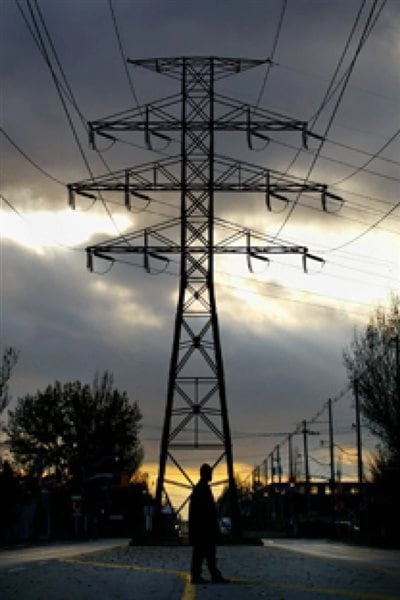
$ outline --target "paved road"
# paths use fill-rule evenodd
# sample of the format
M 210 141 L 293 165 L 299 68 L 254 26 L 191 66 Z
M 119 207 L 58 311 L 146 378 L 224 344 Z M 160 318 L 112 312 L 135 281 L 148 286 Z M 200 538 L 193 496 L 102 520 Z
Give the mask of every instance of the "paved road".
M 263 543 L 265 547 L 276 548 L 322 558 L 346 561 L 361 562 L 371 567 L 391 569 L 400 572 L 400 550 L 390 550 L 368 547 L 357 546 L 352 544 L 338 543 L 327 541 L 304 539 L 306 540 L 288 539 L 264 539 Z
M 78 546 L 58 545 L 53 548 L 56 558 L 44 558 L 43 548 L 33 549 L 20 558 L 5 564 L 1 559 L 9 557 L 10 552 L 0 554 L 0 560 L 5 565 L 0 571 L 0 597 L 4 600 L 140 600 L 266 600 L 315 600 L 330 599 L 389 600 L 400 599 L 400 568 L 399 553 L 374 551 L 363 548 L 355 548 L 340 544 L 325 544 L 321 542 L 265 540 L 265 546 L 222 546 L 218 551 L 220 568 L 232 583 L 221 585 L 209 584 L 197 586 L 190 585 L 188 573 L 191 551 L 190 547 L 127 547 L 126 541 L 117 549 L 92 552 L 94 544 L 83 544 Z M 71 550 L 79 551 L 79 555 L 70 556 Z M 38 559 L 31 559 L 36 550 Z M 361 561 L 357 553 L 364 555 Z
M 27 547 L 18 547 L 0 550 L 0 569 L 7 569 L 18 568 L 29 563 L 47 561 L 53 559 L 61 559 L 77 555 L 78 554 L 99 551 L 127 544 L 127 539 L 118 538 L 116 539 L 107 539 L 83 542 L 71 542 L 47 544 Z
M 71 543 L 60 543 L 0 550 L 0 600 L 134 600 L 164 599 L 177 600 L 181 598 L 184 585 L 183 580 L 174 573 L 170 574 L 163 571 L 140 569 L 131 570 L 127 564 L 119 568 L 111 568 L 113 564 L 114 548 L 120 548 L 119 554 L 129 552 L 127 539 L 108 539 L 89 542 Z M 97 566 L 95 561 L 99 555 L 110 563 Z

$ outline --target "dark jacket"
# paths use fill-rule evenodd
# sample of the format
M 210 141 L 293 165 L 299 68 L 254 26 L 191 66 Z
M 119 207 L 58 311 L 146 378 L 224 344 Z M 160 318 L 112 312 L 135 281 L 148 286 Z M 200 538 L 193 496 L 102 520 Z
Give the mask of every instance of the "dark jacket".
M 201 544 L 216 544 L 219 533 L 219 529 L 216 507 L 212 493 L 208 485 L 207 481 L 201 479 L 194 488 L 191 497 L 189 507 L 189 540 L 192 545 Z

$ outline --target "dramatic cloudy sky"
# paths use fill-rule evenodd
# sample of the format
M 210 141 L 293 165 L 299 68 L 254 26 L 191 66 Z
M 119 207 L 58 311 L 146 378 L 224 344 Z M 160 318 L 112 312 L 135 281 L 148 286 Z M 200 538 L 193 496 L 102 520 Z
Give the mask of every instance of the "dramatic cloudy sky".
M 327 261 L 325 267 L 303 275 L 299 258 L 279 258 L 268 266 L 254 264 L 254 274 L 248 273 L 245 258 L 216 260 L 216 287 L 235 460 L 242 477 L 262 461 L 283 436 L 269 437 L 260 434 L 292 431 L 302 419 L 311 419 L 330 397 L 338 398 L 347 384 L 341 350 L 350 342 L 354 327 L 363 328 L 374 305 L 387 304 L 390 293 L 399 290 L 399 189 L 399 117 L 400 95 L 400 0 L 287 0 L 113 0 L 112 6 L 125 56 L 133 58 L 192 55 L 270 57 L 275 45 L 274 62 L 260 98 L 266 66 L 222 81 L 219 90 L 224 93 L 298 119 L 311 120 L 321 105 L 361 6 L 363 10 L 339 73 L 338 81 L 352 62 L 371 7 L 384 5 L 360 52 L 340 102 L 340 85 L 321 113 L 313 131 L 324 133 L 334 112 L 327 138 L 311 173 L 311 179 L 330 184 L 347 202 L 336 215 L 321 212 L 316 198 L 304 196 L 279 234 L 286 242 L 304 244 Z M 1 345 L 17 347 L 21 356 L 10 387 L 14 398 L 41 388 L 56 379 L 91 381 L 96 371 L 111 370 L 118 385 L 142 406 L 146 469 L 157 461 L 178 284 L 177 267 L 173 262 L 167 273 L 147 275 L 142 269 L 119 264 L 106 274 L 90 274 L 85 268 L 84 246 L 178 215 L 178 197 L 158 197 L 144 210 L 140 202 L 132 214 L 110 202 L 114 223 L 99 202 L 93 206 L 81 199 L 75 212 L 68 209 L 65 184 L 89 177 L 47 65 L 32 35 L 36 35 L 29 5 L 23 0 L 1 0 L 2 131 L 1 136 Z M 37 0 L 44 22 L 84 119 L 93 120 L 136 105 L 125 73 L 108 0 Z M 294 134 L 276 136 L 265 149 L 256 141 L 256 151 L 249 151 L 244 133 L 229 137 L 230 155 L 286 172 L 302 141 Z M 275 235 L 288 213 L 267 213 L 262 196 L 225 198 L 217 209 L 222 217 Z M 352 396 L 347 393 L 334 404 L 337 453 L 346 475 L 353 472 L 351 453 L 354 446 Z M 111 170 L 155 159 L 159 154 L 146 150 L 141 135 L 132 133 L 131 144 L 100 145 Z M 130 68 L 135 93 L 140 104 L 176 91 L 163 77 Z M 327 455 L 319 440 L 326 440 L 326 410 L 313 426 L 322 433 L 310 441 L 313 475 L 326 474 Z M 69 101 L 65 101 L 93 172 L 100 175 L 105 169 L 96 154 L 88 148 L 85 131 Z M 289 173 L 305 178 L 319 145 L 314 140 L 290 167 Z M 44 34 L 35 3 L 31 1 L 32 11 Z M 156 148 L 172 154 L 178 150 L 173 142 L 168 148 Z M 98 263 L 95 269 L 103 273 L 109 265 Z M 365 431 L 366 446 L 374 443 Z M 58 77 L 61 69 L 51 58 Z

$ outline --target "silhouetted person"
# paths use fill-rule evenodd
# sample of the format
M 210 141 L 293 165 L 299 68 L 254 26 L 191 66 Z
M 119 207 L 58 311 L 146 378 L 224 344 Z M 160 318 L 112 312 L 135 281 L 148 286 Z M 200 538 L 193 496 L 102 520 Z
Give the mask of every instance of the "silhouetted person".
M 191 570 L 191 579 L 192 583 L 203 583 L 207 582 L 201 576 L 203 559 L 205 559 L 213 582 L 220 583 L 228 581 L 221 574 L 216 565 L 216 545 L 219 534 L 219 528 L 216 507 L 212 493 L 208 484 L 212 479 L 212 468 L 207 464 L 203 464 L 200 469 L 200 479 L 194 488 L 191 496 L 189 508 L 189 540 L 193 547 Z

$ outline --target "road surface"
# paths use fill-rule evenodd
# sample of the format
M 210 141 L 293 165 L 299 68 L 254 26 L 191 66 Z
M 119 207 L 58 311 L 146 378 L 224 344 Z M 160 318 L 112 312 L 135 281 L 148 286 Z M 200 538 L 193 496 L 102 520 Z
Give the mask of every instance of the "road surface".
M 369 547 L 359 546 L 352 544 L 338 543 L 327 541 L 304 539 L 306 540 L 287 539 L 283 540 L 279 539 L 264 539 L 262 544 L 266 547 L 282 549 L 303 554 L 322 558 L 363 563 L 371 567 L 391 569 L 400 571 L 400 550 L 389 550 Z
M 112 548 L 127 544 L 127 539 L 118 538 L 116 539 L 107 539 L 83 542 L 66 542 L 23 547 L 24 546 L 13 548 L 0 550 L 0 570 L 18 568 L 29 563 L 40 562 L 56 559 L 63 559 L 83 553 L 94 552 Z
M 104 542 L 76 544 L 55 544 L 51 546 L 0 552 L 0 596 L 2 600 L 153 600 L 311 600 L 334 599 L 385 600 L 400 599 L 400 551 L 383 551 L 340 544 L 294 540 L 264 540 L 264 546 L 223 546 L 218 549 L 219 565 L 225 576 L 230 578 L 230 583 L 193 586 L 189 580 L 190 547 L 129 547 L 125 541 L 109 540 Z M 115 542 L 121 545 L 110 549 Z

